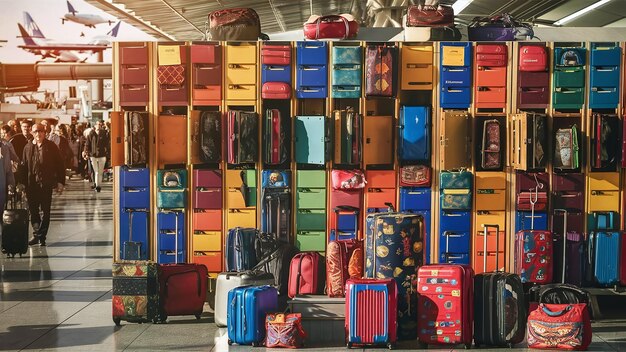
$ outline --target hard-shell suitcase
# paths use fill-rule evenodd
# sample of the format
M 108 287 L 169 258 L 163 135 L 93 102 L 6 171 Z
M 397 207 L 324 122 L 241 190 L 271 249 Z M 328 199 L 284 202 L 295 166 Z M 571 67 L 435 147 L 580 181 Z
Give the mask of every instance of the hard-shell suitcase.
M 417 310 L 416 299 L 414 294 L 416 290 L 415 283 L 416 268 L 420 267 L 423 263 L 423 244 L 425 227 L 423 216 L 416 214 L 386 213 L 368 214 L 365 242 L 365 278 L 392 278 L 396 281 L 398 296 L 398 339 L 416 339 Z
M 23 204 L 18 205 L 17 197 L 21 199 L 18 203 L 22 203 L 22 192 L 16 192 L 8 197 L 12 200 L 6 204 L 11 205 L 9 209 L 8 205 L 2 215 L 2 252 L 7 254 L 9 256 L 15 257 L 15 253 L 21 256 L 28 252 L 29 220 L 29 213 L 27 209 L 25 209 Z
M 264 125 L 264 159 L 266 164 L 274 165 L 283 163 L 287 160 L 288 154 L 288 149 L 290 133 L 284 128 L 286 127 L 279 109 L 267 109 L 265 114 Z
M 480 44 L 475 47 L 476 57 L 476 66 L 481 67 L 501 67 L 507 65 L 508 49 L 506 44 Z
M 397 306 L 398 300 L 396 282 L 392 279 L 349 279 L 346 283 L 345 325 L 347 344 L 348 349 L 355 345 L 386 345 L 391 350 L 397 339 Z
M 257 161 L 258 155 L 258 117 L 257 113 L 244 111 L 228 111 L 228 163 L 234 164 L 243 163 L 253 163 Z
M 266 332 L 265 327 L 265 320 L 266 314 L 277 311 L 278 307 L 278 292 L 274 287 L 268 286 L 245 286 L 232 289 L 228 294 L 228 312 L 227 316 L 228 342 L 229 345 L 234 344 L 259 346 L 265 337 Z
M 262 99 L 272 99 L 277 100 L 279 99 L 286 100 L 291 98 L 291 88 L 290 84 L 283 82 L 265 82 L 262 87 L 262 91 L 261 95 Z
M 289 188 L 271 189 L 263 188 L 262 209 L 262 231 L 264 232 L 276 234 L 279 239 L 287 242 L 291 241 L 292 234 L 291 227 L 291 212 L 292 208 L 291 203 L 291 192 Z
M 137 166 L 144 165 L 148 162 L 149 146 L 148 140 L 149 128 L 149 113 L 142 111 L 133 111 L 129 112 L 125 112 L 124 117 L 125 154 L 125 164 L 129 166 Z
M 333 210 L 335 214 L 335 224 L 330 228 L 329 241 L 346 240 L 354 239 L 358 238 L 359 228 L 359 217 L 360 209 L 352 206 L 336 206 Z
M 620 254 L 620 244 L 622 233 L 618 232 L 592 232 L 589 236 L 589 250 L 592 254 L 593 268 L 593 275 L 597 284 L 604 287 L 615 285 L 619 282 Z
M 201 161 L 215 163 L 222 161 L 222 113 L 218 111 L 203 111 L 200 117 L 200 131 L 199 135 L 200 143 L 199 142 L 200 151 L 199 155 Z
M 379 45 L 368 45 L 366 49 L 366 56 L 365 63 L 366 69 L 365 94 L 368 96 L 379 96 L 390 97 L 394 95 L 395 79 L 395 62 L 397 54 L 397 49 L 395 46 Z
M 542 284 L 551 283 L 553 279 L 553 267 L 554 263 L 553 248 L 553 240 L 551 231 L 525 230 L 517 233 L 515 239 L 515 263 L 516 273 L 520 276 L 523 283 L 533 283 Z
M 317 252 L 300 252 L 291 260 L 288 287 L 288 296 L 292 298 L 298 295 L 314 295 L 323 293 L 325 285 L 325 268 L 326 266 L 324 258 Z
M 398 149 L 400 161 L 414 161 L 429 162 L 431 153 L 431 108 L 428 106 L 401 106 L 399 126 L 400 132 L 399 144 Z
M 157 264 L 150 261 L 125 261 L 112 264 L 112 317 L 115 324 L 119 326 L 122 320 L 132 322 L 150 322 L 158 319 L 159 309 L 159 285 L 157 277 Z
M 473 308 L 474 304 L 473 291 L 474 272 L 470 266 L 445 264 L 443 265 L 428 265 L 420 267 L 417 274 L 418 302 L 418 339 L 420 347 L 426 347 L 430 344 L 444 344 L 449 345 L 464 344 L 466 348 L 470 348 L 472 340 Z
M 228 298 L 228 294 L 232 289 L 243 286 L 256 286 L 273 285 L 275 282 L 274 276 L 270 273 L 251 271 L 246 271 L 242 272 L 223 272 L 218 274 L 215 292 L 215 301 L 214 318 L 215 322 L 218 327 L 227 327 Z
M 257 264 L 257 260 L 255 252 L 255 243 L 258 233 L 256 229 L 252 228 L 238 228 L 229 229 L 226 240 L 225 258 L 226 271 L 234 271 L 238 272 L 252 269 Z
M 545 45 L 521 45 L 519 51 L 519 71 L 528 72 L 543 72 L 547 70 L 548 66 L 548 57 Z
M 362 147 L 362 131 L 363 117 L 348 106 L 345 110 L 338 110 L 334 111 L 334 128 L 335 137 L 334 160 L 335 164 L 356 165 L 360 164 Z
M 166 264 L 158 266 L 158 272 L 160 304 L 159 320 L 162 322 L 166 321 L 169 316 L 186 315 L 195 315 L 196 319 L 200 319 L 203 309 L 208 289 L 208 272 L 206 266 L 199 264 L 189 264 Z

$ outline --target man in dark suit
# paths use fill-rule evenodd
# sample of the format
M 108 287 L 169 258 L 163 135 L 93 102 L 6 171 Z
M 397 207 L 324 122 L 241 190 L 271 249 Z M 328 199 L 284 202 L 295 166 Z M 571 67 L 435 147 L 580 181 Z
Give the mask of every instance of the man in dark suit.
M 22 157 L 23 150 L 27 143 L 33 140 L 33 137 L 31 133 L 31 122 L 27 120 L 23 120 L 20 124 L 21 129 L 21 133 L 13 135 L 10 140 L 14 148 L 14 149 L 18 156 Z
M 25 185 L 34 237 L 29 241 L 29 245 L 35 245 L 39 243 L 42 247 L 46 245 L 46 238 L 49 225 L 52 194 L 54 188 L 60 193 L 63 191 L 65 182 L 65 170 L 64 163 L 59 150 L 55 143 L 46 139 L 46 128 L 41 124 L 37 123 L 32 126 L 33 141 L 26 144 L 23 151 L 19 174 L 19 182 Z

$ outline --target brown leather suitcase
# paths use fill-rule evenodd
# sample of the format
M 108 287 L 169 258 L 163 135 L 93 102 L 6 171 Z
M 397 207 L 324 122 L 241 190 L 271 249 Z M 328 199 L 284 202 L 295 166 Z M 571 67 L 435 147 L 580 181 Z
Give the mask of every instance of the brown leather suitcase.
M 444 170 L 452 170 L 462 168 L 467 168 L 471 166 L 471 154 L 469 134 L 470 128 L 470 116 L 465 111 L 445 111 L 441 116 L 440 131 L 441 145 L 442 147 L 440 155 L 441 168 Z
M 160 115 L 157 120 L 158 122 L 158 162 L 160 167 L 169 164 L 187 164 L 187 117 L 183 115 Z
M 124 164 L 124 127 L 123 112 L 115 111 L 111 111 L 109 115 L 111 123 L 111 166 L 120 166 Z
M 385 165 L 393 163 L 393 116 L 367 116 L 363 118 L 364 124 L 363 160 L 365 165 Z

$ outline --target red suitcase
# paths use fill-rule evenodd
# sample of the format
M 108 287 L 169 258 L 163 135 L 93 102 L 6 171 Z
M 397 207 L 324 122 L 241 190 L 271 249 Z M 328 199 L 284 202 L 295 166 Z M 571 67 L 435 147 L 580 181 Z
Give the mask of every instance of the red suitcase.
M 476 48 L 476 65 L 479 67 L 483 66 L 492 67 L 498 67 L 507 66 L 507 46 L 504 44 L 479 44 Z
M 268 109 L 266 112 L 266 130 L 264 143 L 266 143 L 266 163 L 276 165 L 285 162 L 286 157 L 286 152 L 283 147 L 283 143 L 285 143 L 285 136 L 282 130 L 282 121 L 280 109 Z
M 291 99 L 291 87 L 288 83 L 282 82 L 265 82 L 262 87 L 262 95 L 261 93 L 263 99 Z
M 464 344 L 466 348 L 470 348 L 472 344 L 473 332 L 473 282 L 474 272 L 470 266 L 462 265 L 445 264 L 441 265 L 426 265 L 419 268 L 417 276 L 418 298 L 418 337 L 420 348 L 424 348 L 431 344 L 444 344 L 449 345 Z
M 288 45 L 264 45 L 262 49 L 262 64 L 269 65 L 290 65 L 291 59 L 291 47 Z
M 395 279 L 349 279 L 346 284 L 345 325 L 345 333 L 348 349 L 355 345 L 374 345 L 385 344 L 391 350 L 397 339 L 397 291 Z
M 326 292 L 329 297 L 344 297 L 345 291 L 345 284 L 348 278 L 359 278 L 363 276 L 363 261 L 356 262 L 360 254 L 361 259 L 363 255 L 363 241 L 359 241 L 355 239 L 349 240 L 340 240 L 328 242 L 326 256 Z
M 291 299 L 297 295 L 309 295 L 322 294 L 325 286 L 325 265 L 324 258 L 317 252 L 301 252 L 294 256 L 291 261 L 290 266 L 288 286 L 288 295 Z
M 553 240 L 552 232 L 548 231 L 528 230 L 518 231 L 515 238 L 515 272 L 520 276 L 523 283 L 529 283 L 545 284 L 553 282 Z
M 203 311 L 203 307 L 205 302 L 208 288 L 208 272 L 206 266 L 199 264 L 159 264 L 158 269 L 160 308 L 159 318 L 163 323 L 168 316 L 187 315 L 194 315 L 199 320 Z
M 519 66 L 519 71 L 530 72 L 537 72 L 546 71 L 547 67 L 547 54 L 545 46 L 535 45 L 525 45 L 520 47 L 519 56 L 520 63 Z

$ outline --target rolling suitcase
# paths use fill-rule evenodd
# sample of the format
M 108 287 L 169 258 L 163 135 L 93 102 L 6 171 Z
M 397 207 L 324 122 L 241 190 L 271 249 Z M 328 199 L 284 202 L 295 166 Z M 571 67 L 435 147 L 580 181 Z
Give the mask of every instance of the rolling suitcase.
M 553 240 L 551 231 L 527 230 L 522 230 L 516 234 L 515 247 L 515 260 L 516 274 L 520 275 L 522 283 L 526 283 L 530 282 L 540 284 L 552 283 L 553 277 Z
M 149 322 L 158 320 L 159 310 L 159 285 L 157 277 L 157 264 L 150 261 L 126 261 L 113 264 L 112 271 L 112 318 L 116 325 L 120 326 L 122 320 L 132 322 Z
M 124 116 L 125 121 L 124 125 L 125 127 L 124 133 L 125 139 L 125 164 L 128 166 L 134 166 L 145 165 L 148 161 L 148 149 L 149 113 L 142 111 L 134 111 L 130 112 L 126 112 Z
M 418 344 L 420 348 L 426 348 L 429 344 L 448 345 L 464 344 L 466 348 L 470 348 L 472 343 L 473 305 L 473 284 L 474 274 L 471 267 L 463 265 L 444 264 L 442 265 L 427 265 L 419 268 L 417 276 L 418 298 Z
M 568 227 L 568 220 L 571 215 L 566 209 L 553 209 L 554 213 L 563 213 L 563 230 L 562 234 L 555 234 L 553 250 L 554 264 L 554 282 L 566 283 L 578 286 L 583 286 L 586 282 L 586 269 L 588 265 L 588 258 L 586 244 L 585 235 L 574 231 L 570 231 Z
M 245 271 L 243 272 L 225 272 L 218 274 L 215 292 L 215 303 L 214 316 L 215 324 L 219 327 L 227 327 L 228 295 L 229 291 L 237 287 L 246 286 L 254 286 L 273 285 L 275 281 L 273 274 L 253 271 Z
M 277 311 L 278 307 L 278 292 L 274 287 L 268 286 L 244 286 L 232 289 L 228 294 L 228 308 L 227 319 L 228 341 L 229 345 L 233 344 L 259 346 L 266 336 L 265 321 L 266 314 Z
M 2 217 L 2 252 L 7 254 L 8 256 L 15 257 L 15 254 L 19 254 L 21 258 L 22 255 L 28 252 L 29 220 L 29 211 L 23 207 L 22 192 L 15 192 L 8 197 L 12 200 L 7 203 L 7 207 L 4 211 Z M 20 197 L 20 205 L 17 204 L 18 202 L 16 198 Z M 8 206 L 10 202 L 11 206 L 9 208 Z
M 592 232 L 589 236 L 589 249 L 593 255 L 593 275 L 597 284 L 604 287 L 616 285 L 619 281 L 620 247 L 620 241 L 623 233 L 616 232 Z
M 222 113 L 218 111 L 203 111 L 200 117 L 200 141 L 199 145 L 200 151 L 199 155 L 202 162 L 216 163 L 222 161 Z
M 265 129 L 264 144 L 265 150 L 264 155 L 266 163 L 272 165 L 283 164 L 287 159 L 287 147 L 289 144 L 288 138 L 288 133 L 285 133 L 283 120 L 279 109 L 267 109 L 265 119 Z
M 128 240 L 123 242 L 122 245 L 123 249 L 122 253 L 123 255 L 122 260 L 147 260 L 147 248 L 142 248 L 142 246 L 147 246 L 143 242 L 137 241 L 133 241 L 133 215 L 136 211 L 133 209 L 125 209 L 128 214 L 129 222 L 129 233 Z M 149 225 L 147 220 L 145 230 L 147 235 L 149 231 Z
M 163 264 L 158 266 L 159 296 L 160 307 L 159 318 L 161 322 L 165 322 L 169 316 L 188 315 L 194 315 L 196 319 L 200 319 L 206 298 L 208 287 L 208 274 L 207 267 L 201 264 L 176 264 Z
M 398 297 L 398 340 L 416 339 L 417 309 L 415 279 L 417 270 L 423 263 L 423 243 L 425 227 L 423 216 L 416 214 L 388 213 L 368 214 L 365 242 L 365 278 L 392 278 L 396 281 Z
M 244 111 L 228 111 L 228 163 L 234 164 L 245 163 L 253 163 L 257 161 L 258 153 L 258 117 L 256 113 Z
M 475 276 L 474 281 L 474 343 L 478 348 L 482 345 L 493 346 L 506 346 L 510 347 L 523 341 L 526 328 L 526 305 L 522 281 L 518 275 L 497 271 L 495 272 L 484 272 Z M 488 228 L 493 227 L 499 232 L 499 225 L 484 225 L 484 248 L 486 253 L 488 244 L 487 236 Z M 499 265 L 499 234 L 496 232 L 496 269 Z M 484 255 L 483 270 L 487 271 L 487 255 Z
M 431 140 L 430 132 L 431 124 L 431 108 L 428 106 L 402 106 L 401 109 L 399 126 L 400 134 L 398 150 L 399 154 L 399 160 L 404 161 L 422 161 L 426 162 L 430 160 Z
M 225 257 L 226 271 L 232 271 L 239 272 L 252 269 L 257 264 L 257 260 L 255 252 L 255 243 L 257 236 L 257 230 L 253 228 L 245 228 L 237 227 L 233 229 L 229 229 L 226 240 L 226 253 Z
M 329 297 L 344 297 L 345 293 L 345 284 L 348 278 L 361 278 L 363 275 L 363 242 L 354 239 L 346 241 L 332 241 L 328 243 L 326 250 L 326 292 Z
M 296 247 L 289 243 L 282 242 L 278 242 L 278 246 L 273 251 L 263 258 L 259 260 L 257 264 L 252 270 L 256 272 L 263 272 L 273 274 L 275 282 L 273 286 L 278 290 L 279 295 L 283 296 L 287 295 L 290 270 L 290 264 L 292 259 L 299 251 Z
M 325 283 L 325 262 L 324 257 L 317 252 L 302 252 L 295 255 L 290 264 L 290 271 L 288 285 L 288 297 L 293 298 L 297 295 L 312 295 L 323 294 Z
M 397 339 L 396 333 L 397 329 L 397 310 L 396 306 L 398 302 L 395 279 L 349 279 L 346 283 L 345 326 L 347 345 L 348 349 L 355 345 L 387 345 L 388 349 L 392 349 Z

